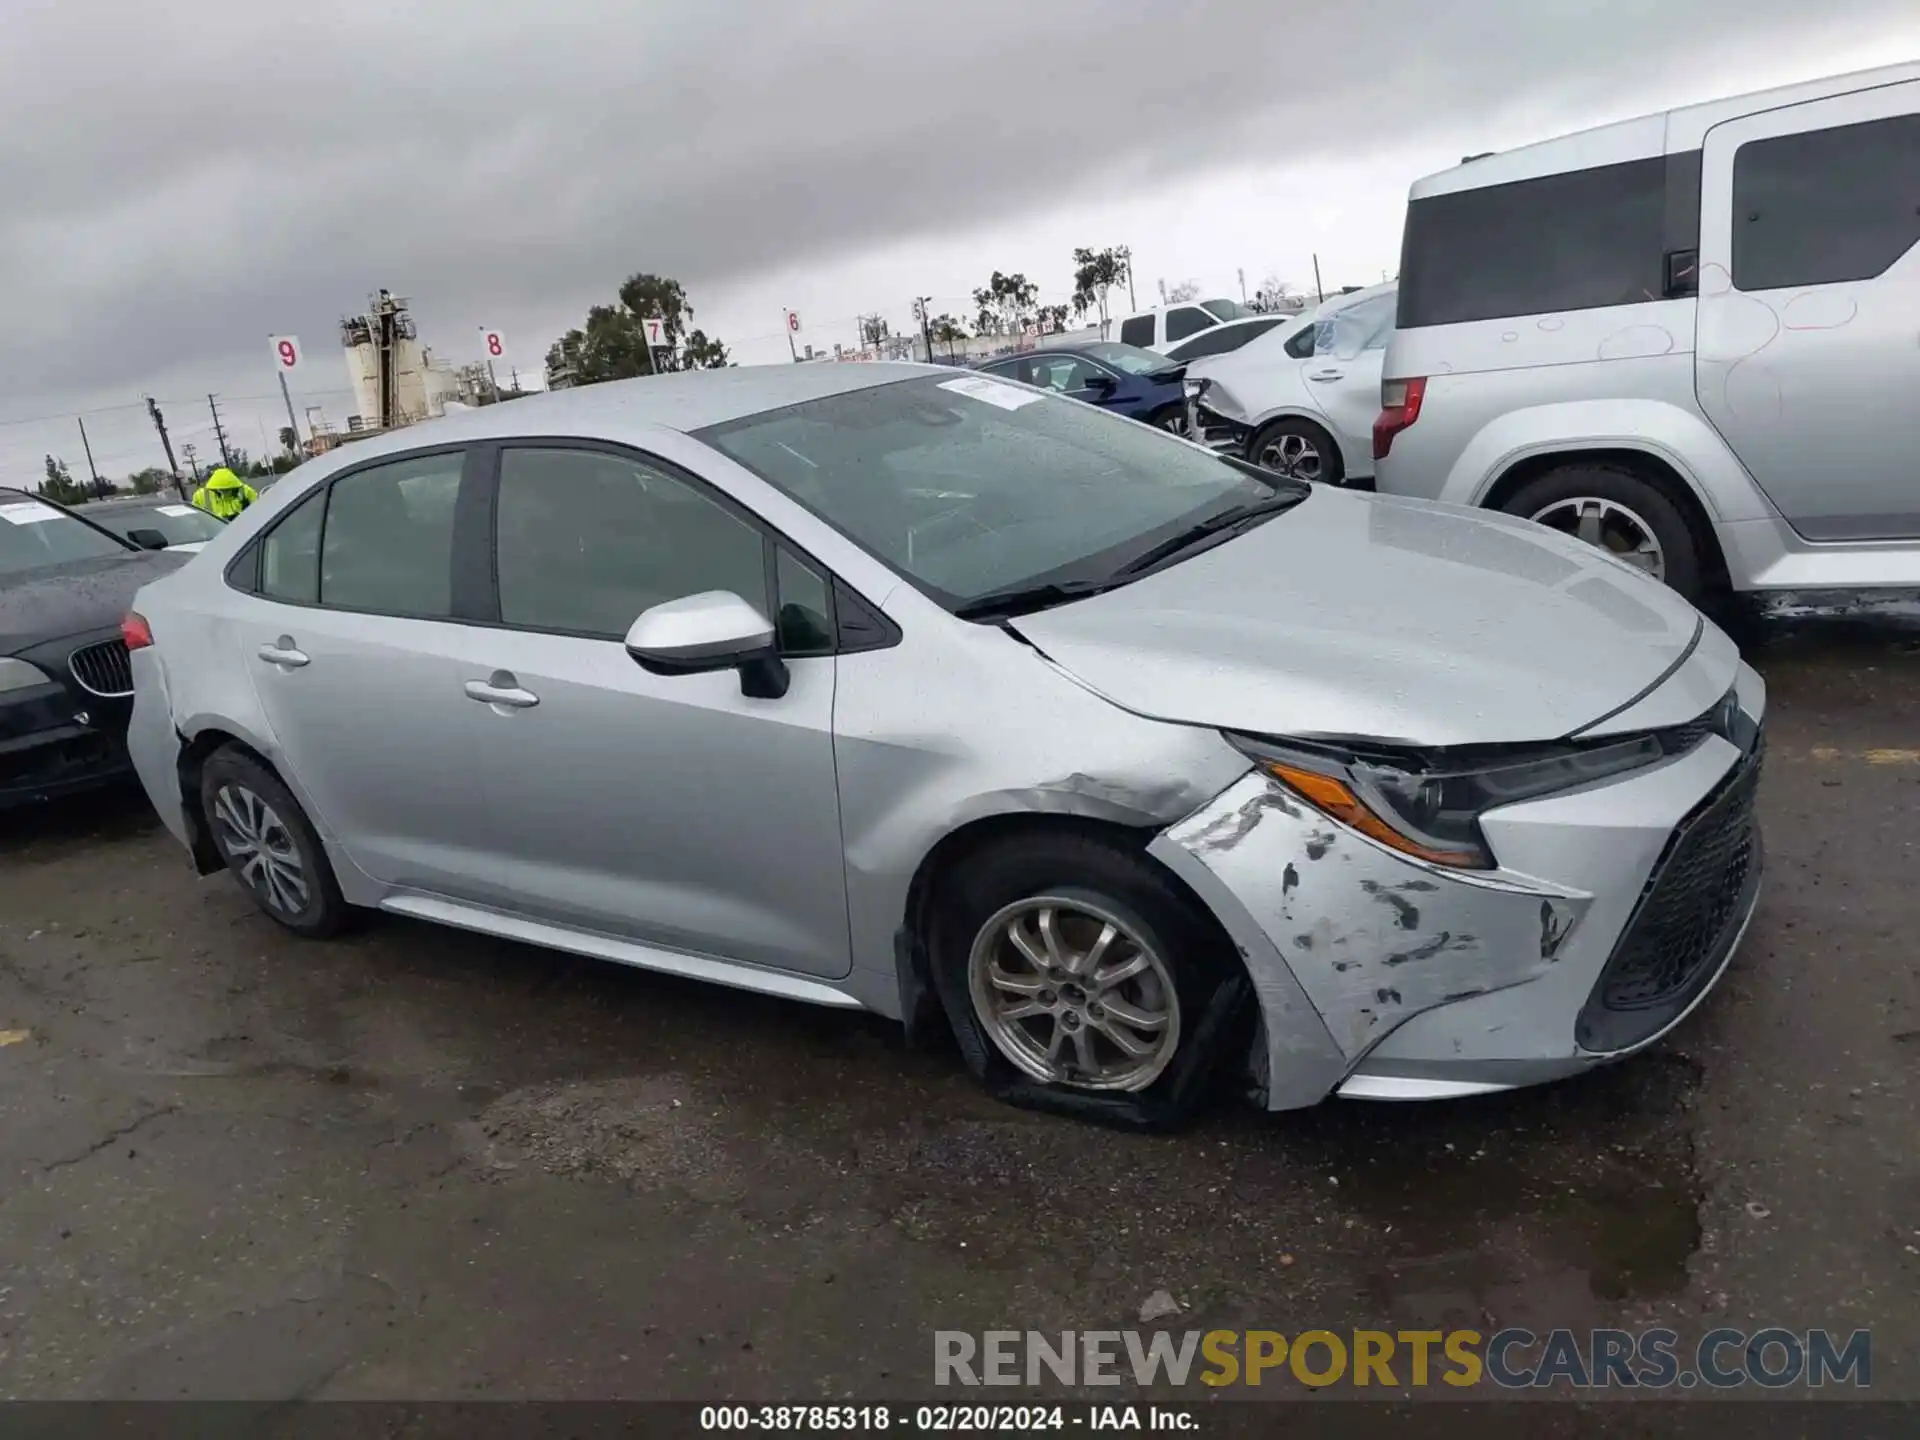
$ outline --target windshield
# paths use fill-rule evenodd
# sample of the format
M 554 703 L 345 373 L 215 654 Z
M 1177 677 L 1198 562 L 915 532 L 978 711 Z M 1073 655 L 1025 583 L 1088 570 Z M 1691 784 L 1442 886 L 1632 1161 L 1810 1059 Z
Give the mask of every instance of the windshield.
M 158 530 L 172 546 L 207 541 L 219 535 L 224 523 L 205 512 L 183 504 L 166 504 L 153 506 L 104 507 L 93 517 L 97 523 L 126 538 L 135 529 Z
M 1249 317 L 1259 312 L 1230 299 L 1218 298 L 1199 302 L 1202 307 L 1224 322 Z
M 1081 347 L 1081 352 L 1090 358 L 1132 375 L 1143 375 L 1170 368 L 1170 363 L 1166 357 L 1151 351 L 1115 342 L 1097 342 Z
M 1274 498 L 1276 487 L 1192 445 L 1077 401 L 1035 393 L 979 374 L 954 379 L 918 378 L 832 396 L 708 428 L 697 435 L 818 514 L 951 609 L 1012 587 L 1110 579 L 1126 563 L 1196 521 Z
M 126 554 L 127 546 L 56 508 L 21 494 L 0 494 L 0 577 L 62 563 Z

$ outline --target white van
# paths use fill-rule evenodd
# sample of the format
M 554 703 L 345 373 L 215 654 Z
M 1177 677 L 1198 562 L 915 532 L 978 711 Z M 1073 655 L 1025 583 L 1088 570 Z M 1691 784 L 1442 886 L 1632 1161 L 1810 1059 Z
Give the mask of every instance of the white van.
M 1675 110 L 1469 161 L 1413 185 L 1405 228 L 1396 329 L 1388 345 L 1373 445 L 1378 490 L 1507 510 L 1585 537 L 1694 598 L 1719 583 L 1743 590 L 1920 586 L 1920 456 L 1912 416 L 1920 397 L 1920 64 L 1906 64 Z

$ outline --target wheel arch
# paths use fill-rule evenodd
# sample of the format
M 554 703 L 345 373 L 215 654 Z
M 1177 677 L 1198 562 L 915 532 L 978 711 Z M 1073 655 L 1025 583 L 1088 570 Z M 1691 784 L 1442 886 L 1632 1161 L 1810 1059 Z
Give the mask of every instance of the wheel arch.
M 181 808 L 189 833 L 189 848 L 197 873 L 205 877 L 224 868 L 224 862 L 213 842 L 201 795 L 201 778 L 206 761 L 219 751 L 232 746 L 286 783 L 285 777 L 267 755 L 241 735 L 217 725 L 209 725 L 191 734 L 181 733 L 181 746 L 176 762 L 180 785 Z
M 1238 952 L 1214 912 L 1181 876 L 1149 853 L 1149 846 L 1164 827 L 1159 824 L 1133 824 L 1072 813 L 1032 811 L 1002 811 L 969 819 L 940 837 L 924 855 L 908 883 L 904 909 L 895 938 L 895 960 L 900 988 L 901 1018 L 911 1041 L 922 1042 L 951 1029 L 933 991 L 928 932 L 941 881 L 971 856 L 1014 837 L 1045 834 L 1092 840 L 1146 860 L 1174 886 L 1237 957 Z
M 1717 589 L 1729 584 L 1728 568 L 1714 520 L 1696 487 L 1668 458 L 1655 451 L 1631 445 L 1615 444 L 1541 451 L 1517 458 L 1495 475 L 1477 502 L 1484 508 L 1503 510 L 1508 501 L 1528 483 L 1558 470 L 1594 466 L 1626 471 L 1656 488 L 1681 511 L 1698 544 L 1706 580 Z

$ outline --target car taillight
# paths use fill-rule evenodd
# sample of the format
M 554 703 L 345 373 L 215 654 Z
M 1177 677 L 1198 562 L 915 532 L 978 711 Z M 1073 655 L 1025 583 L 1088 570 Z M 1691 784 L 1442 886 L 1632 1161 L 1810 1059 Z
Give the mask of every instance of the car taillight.
M 1376 461 L 1388 456 L 1395 436 L 1414 424 L 1420 415 L 1427 378 L 1416 377 L 1397 380 L 1387 380 L 1382 382 L 1382 408 L 1373 425 L 1372 455 Z
M 129 612 L 123 619 L 120 629 L 123 642 L 129 651 L 150 647 L 154 643 L 152 634 L 148 621 L 136 612 Z

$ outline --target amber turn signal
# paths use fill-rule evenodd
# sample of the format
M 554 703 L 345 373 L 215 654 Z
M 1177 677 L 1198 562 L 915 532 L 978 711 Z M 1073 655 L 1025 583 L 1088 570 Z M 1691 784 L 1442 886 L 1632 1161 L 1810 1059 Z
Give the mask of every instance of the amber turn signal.
M 1474 853 L 1433 848 L 1406 836 L 1364 803 L 1345 783 L 1334 777 L 1272 759 L 1261 759 L 1261 768 L 1327 815 L 1388 848 L 1444 867 L 1474 869 L 1485 868 L 1486 860 Z

